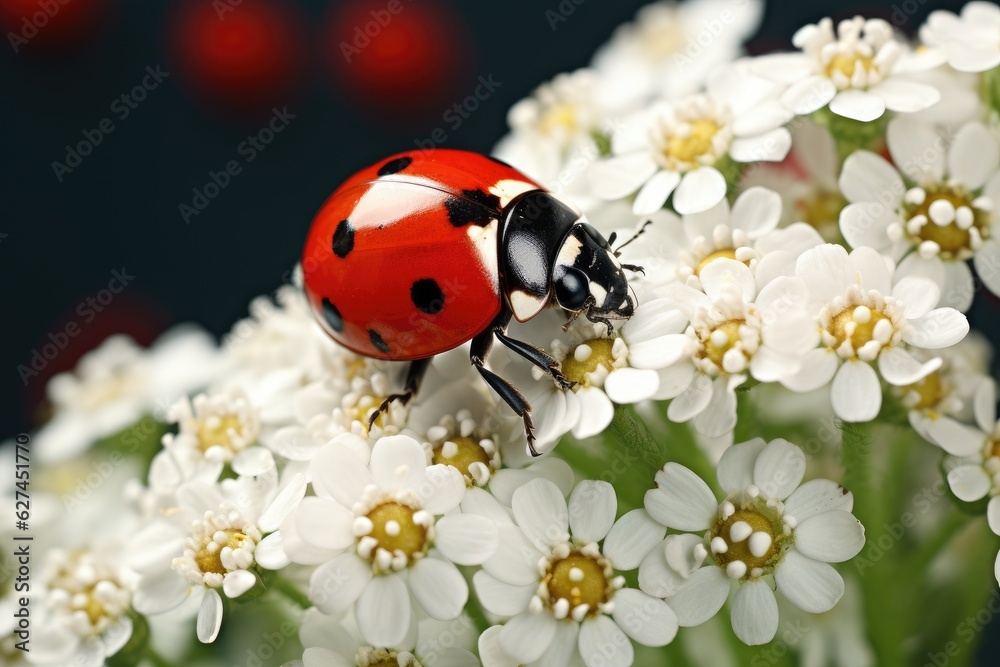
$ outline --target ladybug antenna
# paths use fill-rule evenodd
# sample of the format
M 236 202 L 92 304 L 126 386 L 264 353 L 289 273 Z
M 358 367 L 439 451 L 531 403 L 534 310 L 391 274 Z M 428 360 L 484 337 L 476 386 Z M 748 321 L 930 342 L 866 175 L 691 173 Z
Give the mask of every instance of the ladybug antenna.
M 630 244 L 642 235 L 653 222 L 651 219 L 644 221 L 634 235 L 614 250 L 615 257 L 620 256 L 622 249 Z M 614 241 L 617 237 L 617 233 L 612 233 L 609 239 L 609 245 L 613 245 Z

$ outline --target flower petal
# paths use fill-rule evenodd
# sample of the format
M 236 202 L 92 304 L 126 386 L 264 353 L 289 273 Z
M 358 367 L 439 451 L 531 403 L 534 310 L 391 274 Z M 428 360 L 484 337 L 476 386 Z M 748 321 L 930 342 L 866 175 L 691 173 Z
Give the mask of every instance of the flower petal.
M 826 479 L 814 479 L 803 484 L 784 500 L 785 515 L 793 517 L 798 524 L 811 517 L 824 512 L 835 509 L 851 512 L 853 508 L 853 494 L 836 482 Z
M 426 557 L 419 560 L 409 571 L 408 587 L 414 599 L 430 617 L 440 620 L 452 620 L 460 615 L 468 599 L 468 587 L 465 579 L 453 563 L 432 557 Z M 397 645 L 397 642 L 385 645 Z
M 720 172 L 713 167 L 700 167 L 685 174 L 673 195 L 673 208 L 681 215 L 700 212 L 708 209 L 720 202 L 725 195 L 727 187 L 725 179 Z
M 499 538 L 496 524 L 486 517 L 469 514 L 452 514 L 443 517 L 436 522 L 434 527 L 435 531 L 434 546 L 449 560 L 460 565 L 480 565 L 494 555 L 499 545 Z
M 890 240 L 887 231 L 890 225 L 898 222 L 898 217 L 895 211 L 878 202 L 863 201 L 847 205 L 841 212 L 839 219 L 840 230 L 848 244 L 853 248 L 869 246 L 878 250 L 882 250 L 890 245 Z
M 869 422 L 877 416 L 882 404 L 882 392 L 878 376 L 875 371 L 868 363 L 857 360 L 849 360 L 841 366 L 834 379 L 831 395 L 833 410 L 838 417 L 849 422 Z
M 941 358 L 935 358 L 923 363 L 919 361 L 909 352 L 900 348 L 892 348 L 881 351 L 878 362 L 879 371 L 883 379 L 895 386 L 906 386 L 917 382 L 941 367 L 942 362 Z
M 986 496 L 992 485 L 991 478 L 980 465 L 961 465 L 949 471 L 947 475 L 947 479 L 949 486 L 956 497 L 965 502 L 974 502 Z
M 729 150 L 729 155 L 731 159 L 738 162 L 747 163 L 764 161 L 779 162 L 785 159 L 791 149 L 792 141 L 791 133 L 785 127 L 779 127 L 757 136 L 749 137 L 737 137 L 732 140 Z
M 667 413 L 670 420 L 676 422 L 686 422 L 702 412 L 712 399 L 712 380 L 702 373 L 698 373 L 693 378 L 688 387 L 669 404 Z
M 634 663 L 634 650 L 628 638 L 615 622 L 607 616 L 600 615 L 582 622 L 578 640 L 579 652 L 586 667 L 628 667 Z
M 670 597 L 667 601 L 674 610 L 678 618 L 678 622 L 681 627 L 688 627 L 700 625 L 714 616 L 723 606 L 729 594 L 731 581 L 721 569 L 713 564 L 695 571 L 676 594 Z
M 517 586 L 502 582 L 483 570 L 478 570 L 473 577 L 473 584 L 475 588 L 477 597 L 487 611 L 502 617 L 512 617 L 527 610 L 530 601 L 537 589 L 537 585 L 533 583 Z
M 893 205 L 902 200 L 905 189 L 901 176 L 883 157 L 869 151 L 861 150 L 853 153 L 845 159 L 839 182 L 840 190 L 851 203 L 864 202 L 883 202 Z
M 832 566 L 806 557 L 793 548 L 787 551 L 775 571 L 775 582 L 779 591 L 793 604 L 804 611 L 811 613 L 823 613 L 833 608 L 845 592 L 844 580 Z
M 895 77 L 883 81 L 869 89 L 870 94 L 878 96 L 883 101 L 885 108 L 900 113 L 910 113 L 927 109 L 941 100 L 941 95 L 936 87 L 926 84 Z
M 223 590 L 226 596 L 231 599 L 239 597 L 251 589 L 257 582 L 257 577 L 252 573 L 246 570 L 235 570 L 226 574 L 223 581 Z
M 356 538 L 352 530 L 355 514 L 332 500 L 319 496 L 313 496 L 303 499 L 295 513 L 296 532 L 305 543 L 318 548 L 330 550 L 340 550 L 352 545 Z
M 568 538 L 568 510 L 565 498 L 555 484 L 545 479 L 535 479 L 526 483 L 514 492 L 512 499 L 512 509 L 518 525 L 524 533 L 538 548 L 543 549 L 565 542 Z
M 718 508 L 718 502 L 708 485 L 697 475 L 689 469 L 677 463 L 669 462 L 655 476 L 656 488 L 646 492 L 644 502 L 645 508 L 652 518 L 669 528 L 685 531 L 706 530 L 713 519 Z
M 815 390 L 827 384 L 834 376 L 838 368 L 839 358 L 834 352 L 826 348 L 817 348 L 804 356 L 802 366 L 798 372 L 790 376 L 783 377 L 780 381 L 783 386 L 795 392 L 806 392 Z
M 963 126 L 956 134 L 948 153 L 948 169 L 949 177 L 957 181 L 970 190 L 981 188 L 995 171 L 1000 163 L 1000 144 L 990 130 L 979 122 L 970 122 Z
M 646 151 L 632 154 L 612 157 L 596 161 L 590 164 L 587 170 L 587 175 L 593 195 L 607 201 L 619 200 L 635 192 L 659 170 Z
M 657 647 L 664 646 L 673 641 L 678 629 L 677 617 L 672 608 L 666 603 L 637 590 L 625 588 L 616 593 L 614 610 L 612 615 L 616 623 L 627 635 L 644 646 Z
M 603 553 L 613 564 L 616 570 L 634 570 L 651 550 L 663 540 L 666 530 L 664 526 L 652 519 L 644 509 L 636 509 L 625 514 L 614 523 L 604 540 Z
M 367 463 L 351 450 L 341 447 L 339 443 L 333 442 L 319 449 L 310 464 L 311 482 L 317 495 L 335 500 L 344 507 L 349 508 L 361 497 L 364 487 L 374 482 Z
M 760 645 L 771 641 L 776 634 L 779 618 L 776 598 L 769 585 L 762 580 L 758 579 L 742 584 L 735 594 L 732 607 L 732 628 L 737 637 L 747 645 Z
M 945 174 L 945 150 L 929 150 L 938 144 L 940 138 L 932 125 L 920 119 L 904 116 L 897 116 L 890 121 L 887 128 L 887 142 L 893 161 L 897 168 L 911 180 L 919 183 L 940 182 Z
M 570 497 L 568 507 L 570 528 L 574 538 L 582 543 L 597 542 L 603 539 L 609 532 L 614 522 L 617 511 L 617 499 L 614 488 L 610 483 L 603 481 L 583 480 L 576 487 Z
M 661 170 L 650 178 L 640 189 L 633 203 L 633 213 L 638 216 L 645 216 L 650 215 L 663 208 L 667 199 L 677 186 L 681 179 L 680 174 L 675 171 Z
M 775 439 L 763 448 L 754 465 L 754 483 L 766 498 L 784 499 L 796 489 L 804 476 L 806 464 L 805 455 L 801 448 L 783 439 Z
M 495 555 L 483 564 L 483 569 L 498 579 L 506 583 L 514 585 L 524 585 L 537 582 L 538 577 L 537 564 L 542 554 L 525 535 L 522 529 L 512 524 L 498 525 L 499 544 Z
M 843 562 L 857 555 L 865 543 L 865 530 L 861 523 L 850 513 L 842 510 L 832 510 L 811 516 L 795 527 L 795 546 L 805 556 L 823 562 Z
M 328 614 L 337 614 L 349 608 L 359 597 L 372 577 L 372 573 L 370 565 L 357 556 L 356 552 L 350 551 L 342 554 L 320 565 L 313 573 L 310 579 L 309 598 L 321 612 Z
M 221 627 L 223 612 L 222 598 L 214 588 L 206 588 L 198 614 L 196 633 L 199 641 L 203 643 L 211 643 L 215 641 Z
M 607 395 L 615 404 L 632 404 L 651 398 L 658 390 L 660 377 L 656 370 L 632 368 L 620 368 L 612 372 L 605 380 L 604 389 Z
M 863 122 L 870 122 L 882 116 L 886 108 L 886 103 L 882 98 L 872 93 L 855 89 L 849 89 L 840 92 L 831 100 L 829 107 L 832 112 L 841 116 Z
M 969 323 L 965 315 L 953 308 L 936 308 L 920 318 L 910 321 L 911 328 L 904 336 L 904 340 L 911 345 L 928 349 L 939 349 L 949 347 L 956 344 L 965 338 L 969 331 Z
M 364 640 L 373 646 L 396 646 L 401 644 L 408 631 L 413 611 L 406 585 L 401 574 L 384 574 L 370 579 L 362 591 L 355 607 L 355 616 L 359 632 Z
M 909 319 L 916 319 L 925 315 L 938 304 L 941 292 L 940 288 L 937 283 L 927 278 L 916 276 L 906 276 L 899 280 L 893 287 L 891 293 L 893 297 L 901 301 L 905 309 L 904 316 Z
M 827 105 L 835 96 L 837 92 L 835 84 L 824 76 L 811 76 L 810 77 L 796 81 L 780 97 L 782 103 L 797 115 L 807 115 Z
M 514 658 L 521 663 L 531 663 L 538 659 L 549 647 L 555 636 L 557 623 L 550 614 L 536 614 L 525 612 L 516 616 L 505 624 L 499 635 L 499 644 L 504 653 Z
M 408 436 L 397 435 L 380 438 L 372 448 L 370 467 L 375 483 L 383 490 L 390 493 L 403 489 L 421 489 L 426 478 L 427 456 L 421 445 L 414 439 Z

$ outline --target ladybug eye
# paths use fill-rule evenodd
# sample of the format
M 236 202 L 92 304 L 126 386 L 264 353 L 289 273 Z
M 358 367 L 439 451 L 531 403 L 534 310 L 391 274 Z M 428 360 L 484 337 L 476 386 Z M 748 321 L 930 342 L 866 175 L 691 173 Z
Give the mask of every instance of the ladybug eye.
M 564 272 L 555 282 L 555 292 L 557 300 L 560 306 L 567 310 L 576 311 L 581 310 L 589 295 L 589 280 L 583 272 L 571 267 L 567 267 Z

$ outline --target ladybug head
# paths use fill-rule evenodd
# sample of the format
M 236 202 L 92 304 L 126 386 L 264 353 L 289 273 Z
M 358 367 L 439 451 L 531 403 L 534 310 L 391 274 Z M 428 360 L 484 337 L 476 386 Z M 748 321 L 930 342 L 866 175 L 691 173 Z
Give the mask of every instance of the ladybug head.
M 590 321 L 605 323 L 611 331 L 610 319 L 628 319 L 633 315 L 635 306 L 623 268 L 608 241 L 590 224 L 582 220 L 574 224 L 558 252 L 553 268 L 552 279 L 555 299 L 560 306 L 575 315 L 584 314 Z

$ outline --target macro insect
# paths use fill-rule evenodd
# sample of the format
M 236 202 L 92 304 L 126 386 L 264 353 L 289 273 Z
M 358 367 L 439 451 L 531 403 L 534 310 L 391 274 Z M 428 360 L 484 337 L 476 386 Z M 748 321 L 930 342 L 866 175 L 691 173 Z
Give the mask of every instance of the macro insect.
M 406 403 L 413 398 L 432 357 L 471 341 L 470 361 L 489 386 L 523 419 L 529 451 L 536 456 L 530 405 L 518 389 L 484 365 L 495 340 L 548 373 L 562 388 L 571 388 L 556 359 L 543 350 L 507 335 L 510 320 L 527 321 L 549 306 L 564 309 L 571 321 L 580 315 L 613 331 L 612 321 L 631 318 L 636 307 L 624 270 L 641 271 L 640 267 L 619 263 L 619 252 L 576 210 L 506 163 L 475 153 L 444 148 L 394 155 L 356 173 L 333 192 L 314 219 L 303 250 L 304 284 L 310 307 L 328 334 L 353 352 L 375 358 L 410 362 L 403 391 L 392 395 L 370 416 L 369 427 L 393 400 Z

